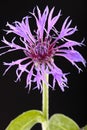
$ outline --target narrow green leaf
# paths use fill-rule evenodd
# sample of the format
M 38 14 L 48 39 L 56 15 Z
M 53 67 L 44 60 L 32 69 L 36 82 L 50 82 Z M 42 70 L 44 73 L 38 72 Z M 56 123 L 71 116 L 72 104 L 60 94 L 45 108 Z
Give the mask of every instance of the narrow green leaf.
M 41 111 L 33 110 L 25 112 L 24 113 L 18 116 L 18 117 L 11 121 L 11 122 L 6 129 L 7 130 L 29 130 L 37 123 L 43 123 L 45 120 Z
M 62 114 L 56 114 L 54 115 L 53 115 L 49 121 L 48 128 L 48 130 L 79 130 L 80 128 L 79 127 L 73 120 L 66 116 Z

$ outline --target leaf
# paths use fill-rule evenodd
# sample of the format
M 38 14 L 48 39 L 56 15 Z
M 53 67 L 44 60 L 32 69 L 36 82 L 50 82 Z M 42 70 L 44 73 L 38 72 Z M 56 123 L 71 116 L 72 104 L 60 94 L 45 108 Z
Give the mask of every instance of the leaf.
M 62 114 L 56 114 L 54 115 L 53 115 L 49 121 L 48 128 L 48 130 L 79 130 L 80 128 L 79 127 L 73 120 L 66 116 Z
M 87 130 L 87 125 L 86 125 L 80 130 Z
M 6 129 L 7 130 L 29 130 L 37 123 L 43 123 L 45 120 L 43 115 L 41 111 L 33 110 L 25 112 L 24 113 L 18 116 L 18 117 L 11 121 L 11 122 Z
M 84 128 L 83 126 L 84 130 L 87 130 L 87 124 Z

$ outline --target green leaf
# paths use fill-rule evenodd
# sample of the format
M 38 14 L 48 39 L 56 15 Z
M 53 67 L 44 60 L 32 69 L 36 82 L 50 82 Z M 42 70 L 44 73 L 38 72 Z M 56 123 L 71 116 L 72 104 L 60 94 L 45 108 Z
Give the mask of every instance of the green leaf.
M 80 130 L 87 130 L 87 125 L 86 125 Z
M 79 127 L 73 120 L 66 116 L 62 114 L 56 114 L 54 115 L 53 115 L 49 121 L 48 128 L 48 130 L 79 130 L 80 128 Z
M 45 120 L 43 115 L 41 111 L 33 110 L 25 112 L 24 113 L 18 116 L 18 117 L 11 121 L 11 122 L 6 129 L 7 130 L 29 130 L 37 123 L 43 123 Z

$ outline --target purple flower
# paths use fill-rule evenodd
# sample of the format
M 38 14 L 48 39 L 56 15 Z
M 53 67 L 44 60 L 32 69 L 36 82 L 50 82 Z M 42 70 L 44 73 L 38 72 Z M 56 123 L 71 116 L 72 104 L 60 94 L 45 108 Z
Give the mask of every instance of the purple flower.
M 71 62 L 78 70 L 80 73 L 81 69 L 76 63 L 79 62 L 81 62 L 85 67 L 86 63 L 86 62 L 79 52 L 74 49 L 74 46 L 81 46 L 83 45 L 83 41 L 79 43 L 79 42 L 74 41 L 67 38 L 67 36 L 69 36 L 73 34 L 77 31 L 77 27 L 70 27 L 72 20 L 68 20 L 71 18 L 67 17 L 65 20 L 62 26 L 60 32 L 58 29 L 58 32 L 54 26 L 59 19 L 61 15 L 61 9 L 59 12 L 55 17 L 52 17 L 54 11 L 54 7 L 49 11 L 48 5 L 42 14 L 40 10 L 38 7 L 34 8 L 33 13 L 30 13 L 31 16 L 27 16 L 23 18 L 21 22 L 15 21 L 12 25 L 8 23 L 7 23 L 6 27 L 7 25 L 10 29 L 5 31 L 8 33 L 6 34 L 13 33 L 19 36 L 21 44 L 16 43 L 16 37 L 13 38 L 11 42 L 7 41 L 4 36 L 2 42 L 5 43 L 5 46 L 0 47 L 0 49 L 3 49 L 3 52 L 0 55 L 0 56 L 4 54 L 14 52 L 12 51 L 17 51 L 21 50 L 24 54 L 24 57 L 15 61 L 13 61 L 10 63 L 3 62 L 5 63 L 3 64 L 7 66 L 7 68 L 4 73 L 4 74 L 12 67 L 16 65 L 17 66 L 16 73 L 17 77 L 16 81 L 20 80 L 23 73 L 25 72 L 27 73 L 26 82 L 26 87 L 29 87 L 29 91 L 30 90 L 32 86 L 31 86 L 34 81 L 36 83 L 36 87 L 34 88 L 39 88 L 37 89 L 42 90 L 42 81 L 44 81 L 48 86 L 49 87 L 55 88 L 55 83 L 57 82 L 62 91 L 64 91 L 64 87 L 68 87 L 67 84 L 67 80 L 66 75 L 69 73 L 63 73 L 63 72 L 60 68 L 55 65 L 54 60 L 54 56 L 61 56 L 65 58 Z M 53 83 L 52 87 L 49 83 L 46 82 L 45 73 L 50 74 L 53 76 Z M 36 22 L 36 25 L 37 29 L 31 32 L 30 25 L 30 19 L 32 19 L 33 17 Z M 8 48 L 7 49 L 5 52 L 4 49 Z

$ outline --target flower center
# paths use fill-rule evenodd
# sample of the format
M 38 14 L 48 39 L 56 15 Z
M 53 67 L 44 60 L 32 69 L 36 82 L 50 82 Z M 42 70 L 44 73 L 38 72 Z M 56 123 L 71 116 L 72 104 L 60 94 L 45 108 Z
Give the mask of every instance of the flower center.
M 46 45 L 47 44 L 42 44 L 41 43 L 37 44 L 37 46 L 35 48 L 35 52 L 38 60 L 40 61 L 45 60 L 48 54 L 48 49 Z
M 32 45 L 30 49 L 29 47 L 29 51 L 25 51 L 25 54 L 29 57 L 35 62 L 43 63 L 44 62 L 45 63 L 50 61 L 51 60 L 52 60 L 53 55 L 54 57 L 55 51 L 54 46 L 52 44 L 48 44 L 45 40 L 43 43 L 39 42 L 41 43 L 36 43 L 33 47 Z
M 47 47 L 45 45 L 39 44 L 38 44 L 35 49 L 35 51 L 37 55 L 42 57 L 47 54 Z

